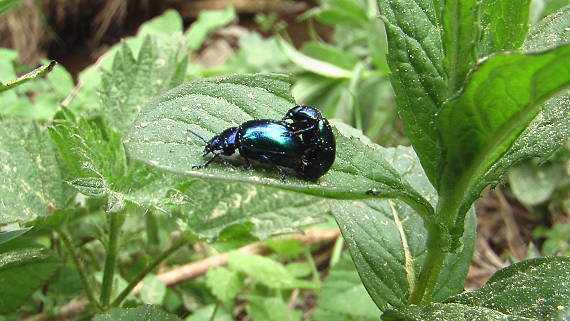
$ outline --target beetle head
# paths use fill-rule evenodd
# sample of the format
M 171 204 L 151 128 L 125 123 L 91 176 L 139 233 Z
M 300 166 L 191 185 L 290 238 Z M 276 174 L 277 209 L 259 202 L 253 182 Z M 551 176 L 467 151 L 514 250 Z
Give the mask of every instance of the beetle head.
M 187 130 L 207 144 L 204 148 L 203 156 L 207 156 L 207 155 L 216 151 L 223 150 L 222 154 L 227 156 L 232 155 L 237 147 L 236 144 L 236 137 L 238 129 L 237 127 L 232 127 L 225 130 L 208 141 L 206 139 L 189 129 Z
M 316 122 L 322 118 L 321 113 L 316 109 L 312 107 L 308 106 L 297 106 L 290 109 L 286 114 L 283 120 L 289 119 L 295 122 Z

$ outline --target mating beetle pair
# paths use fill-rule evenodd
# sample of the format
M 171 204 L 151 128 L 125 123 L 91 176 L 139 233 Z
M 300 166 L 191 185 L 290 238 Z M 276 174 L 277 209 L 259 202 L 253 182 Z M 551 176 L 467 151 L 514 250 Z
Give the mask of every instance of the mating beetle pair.
M 308 180 L 316 180 L 327 172 L 334 162 L 336 149 L 335 138 L 329 123 L 316 108 L 305 106 L 296 106 L 289 110 L 282 120 L 253 120 L 247 121 L 237 127 L 228 128 L 208 141 L 190 130 L 195 135 L 206 143 L 203 156 L 210 154 L 215 155 L 204 164 L 193 166 L 195 168 L 204 168 L 221 156 L 231 156 L 237 149 L 246 162 L 246 170 L 250 165 L 250 160 L 256 160 L 272 165 L 281 175 L 284 183 L 287 177 L 278 166 L 291 168 L 302 178 Z

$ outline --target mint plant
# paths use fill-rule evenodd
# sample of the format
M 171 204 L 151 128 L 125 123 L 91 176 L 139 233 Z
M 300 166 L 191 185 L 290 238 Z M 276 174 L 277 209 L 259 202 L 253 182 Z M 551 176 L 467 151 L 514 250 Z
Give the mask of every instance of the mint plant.
M 528 157 L 546 158 L 568 139 L 568 86 L 570 82 L 569 5 L 545 18 L 528 31 L 528 1 L 511 2 L 379 0 L 380 16 L 387 33 L 389 73 L 401 117 L 413 147 L 386 148 L 375 144 L 360 131 L 338 121 L 332 121 L 337 141 L 337 159 L 330 172 L 313 183 L 291 176 L 286 184 L 270 169 L 256 168 L 247 172 L 218 162 L 201 171 L 191 166 L 202 163 L 203 142 L 188 134 L 189 129 L 207 138 L 250 119 L 279 119 L 296 103 L 289 90 L 295 79 L 283 74 L 234 74 L 185 82 L 189 62 L 187 58 L 216 26 L 204 22 L 183 33 L 180 17 L 172 11 L 142 27 L 137 36 L 112 49 L 99 66 L 86 71 L 50 123 L 20 121 L 4 116 L 0 119 L 0 155 L 4 161 L 0 169 L 0 278 L 3 286 L 0 313 L 9 315 L 26 305 L 25 301 L 67 261 L 89 304 L 82 307 L 86 316 L 101 320 L 126 319 L 179 320 L 154 306 L 127 308 L 146 302 L 165 303 L 169 293 L 152 272 L 170 256 L 198 240 L 205 240 L 226 251 L 248 242 L 298 230 L 331 212 L 341 230 L 361 280 L 378 310 L 365 305 L 344 314 L 319 301 L 318 320 L 333 315 L 347 319 L 422 320 L 497 320 L 564 319 L 570 312 L 570 293 L 563 283 L 570 278 L 569 257 L 538 258 L 518 263 L 496 273 L 481 290 L 462 292 L 475 244 L 477 219 L 472 205 L 486 186 L 498 183 L 506 169 Z M 250 289 L 245 310 L 255 320 L 300 320 L 300 313 L 288 310 L 280 293 L 293 289 L 313 289 L 321 286 L 312 266 L 312 281 L 304 280 L 273 259 L 231 253 L 228 268 L 212 270 L 205 278 L 212 297 L 192 318 L 226 319 L 229 305 L 243 287 L 243 277 L 251 277 L 262 290 Z M 325 283 L 320 301 L 336 299 L 330 289 L 341 276 L 363 296 L 347 258 L 335 266 L 330 283 Z M 369 21 L 373 0 L 356 10 L 344 12 L 344 6 L 333 6 L 320 17 L 327 20 L 347 12 L 349 21 Z M 123 264 L 133 242 L 150 253 L 136 264 Z M 144 290 L 140 299 L 129 295 L 142 279 L 144 287 L 160 291 Z M 161 237 L 156 228 L 160 221 L 167 232 L 178 231 L 177 238 Z M 220 25 L 229 23 L 234 11 L 218 12 Z M 326 52 L 325 46 L 314 45 L 313 51 Z M 53 280 L 61 286 L 61 272 Z M 371 56 L 381 57 L 371 45 Z M 270 291 L 278 294 L 263 300 Z

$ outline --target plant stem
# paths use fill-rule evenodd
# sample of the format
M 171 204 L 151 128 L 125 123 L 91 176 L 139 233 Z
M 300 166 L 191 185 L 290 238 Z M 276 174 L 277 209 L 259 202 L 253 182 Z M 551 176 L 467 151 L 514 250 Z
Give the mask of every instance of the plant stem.
M 181 237 L 181 238 L 174 242 L 168 249 L 163 252 L 141 272 L 137 275 L 121 293 L 112 302 L 111 307 L 119 306 L 122 302 L 130 293 L 136 286 L 142 280 L 163 261 L 176 251 L 189 242 L 185 237 Z
M 410 300 L 410 304 L 425 305 L 429 304 L 432 300 L 433 293 L 437 284 L 447 253 L 441 250 L 441 232 L 435 224 L 429 224 L 428 228 L 427 255 L 415 287 L 412 292 Z
M 109 219 L 109 237 L 106 254 L 101 292 L 100 301 L 104 308 L 109 306 L 112 289 L 114 275 L 118 241 L 118 236 L 123 220 L 120 213 L 110 213 L 108 217 Z
M 210 321 L 214 321 L 215 319 L 215 317 L 220 306 L 220 302 L 219 300 L 216 304 L 214 309 L 210 318 Z
M 344 244 L 344 240 L 342 236 L 343 235 L 339 236 L 335 242 L 331 256 L 329 265 L 331 266 L 331 267 L 335 265 L 340 261 Z
M 86 270 L 83 267 L 80 261 L 79 255 L 73 243 L 67 234 L 61 229 L 57 227 L 56 231 L 63 242 L 64 246 L 71 256 L 73 262 L 77 270 L 88 300 L 97 307 L 97 309 L 101 310 L 101 306 L 99 301 L 95 297 L 93 290 L 90 283 L 89 283 Z
M 321 284 L 319 275 L 318 270 L 312 255 L 310 251 L 308 249 L 305 253 L 305 256 L 310 265 L 311 272 L 313 281 L 316 287 L 320 288 Z

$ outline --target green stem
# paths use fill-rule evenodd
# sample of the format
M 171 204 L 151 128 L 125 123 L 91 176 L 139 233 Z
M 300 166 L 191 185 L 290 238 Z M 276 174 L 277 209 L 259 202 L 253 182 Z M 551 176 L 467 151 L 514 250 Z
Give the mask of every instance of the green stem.
M 305 253 L 305 256 L 310 265 L 310 266 L 313 282 L 319 289 L 321 286 L 321 284 L 319 275 L 317 267 L 312 255 L 310 251 L 308 249 Z
M 212 314 L 210 318 L 210 321 L 214 321 L 215 319 L 215 317 L 220 306 L 220 301 L 218 301 L 215 306 L 214 311 L 213 310 Z
M 112 303 L 111 306 L 115 307 L 120 305 L 122 302 L 130 293 L 136 286 L 140 282 L 162 262 L 172 254 L 186 244 L 187 244 L 187 238 L 182 237 L 174 243 L 166 250 L 162 253 L 131 281 L 127 287 L 120 293 Z
M 89 301 L 97 307 L 97 309 L 102 310 L 99 302 L 95 297 L 94 292 L 88 280 L 87 273 L 80 261 L 78 252 L 73 243 L 69 237 L 61 228 L 56 229 L 59 236 L 63 242 L 65 248 L 71 255 L 72 260 L 79 274 L 80 280 L 82 283 L 87 297 Z
M 103 275 L 103 281 L 101 291 L 100 301 L 104 308 L 109 306 L 112 289 L 114 274 L 115 270 L 117 249 L 120 229 L 123 221 L 120 213 L 110 213 L 108 217 L 109 219 L 109 238 L 107 246 L 106 256 Z
M 444 265 L 445 259 L 448 253 L 444 251 L 444 238 L 448 238 L 451 236 L 445 234 L 449 232 L 443 232 L 434 219 L 426 220 L 428 233 L 427 248 L 427 253 L 426 258 L 415 287 L 412 292 L 410 300 L 412 304 L 426 305 L 432 302 L 433 293 L 438 282 L 441 271 Z M 454 227 L 457 210 L 460 204 L 457 197 L 452 196 L 450 197 L 441 196 L 435 217 L 440 218 L 440 222 L 450 230 Z
M 331 267 L 335 265 L 340 261 L 344 244 L 344 240 L 342 236 L 339 236 L 335 242 L 329 264 L 330 266 Z
M 447 253 L 442 251 L 441 246 L 441 237 L 440 230 L 433 224 L 429 224 L 432 226 L 428 228 L 427 255 L 415 287 L 412 292 L 410 300 L 410 304 L 425 305 L 430 303 L 442 269 Z

